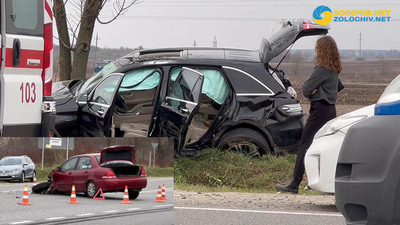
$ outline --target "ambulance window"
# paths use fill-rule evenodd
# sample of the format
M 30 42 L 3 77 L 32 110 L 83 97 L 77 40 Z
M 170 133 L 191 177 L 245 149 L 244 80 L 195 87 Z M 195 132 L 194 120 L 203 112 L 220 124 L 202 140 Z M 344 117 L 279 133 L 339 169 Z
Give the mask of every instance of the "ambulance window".
M 6 1 L 6 24 L 7 22 L 6 31 L 7 33 L 12 34 L 28 35 L 37 36 L 43 36 L 44 18 L 44 11 L 43 0 L 32 0 L 28 1 L 24 0 L 14 0 L 12 1 Z

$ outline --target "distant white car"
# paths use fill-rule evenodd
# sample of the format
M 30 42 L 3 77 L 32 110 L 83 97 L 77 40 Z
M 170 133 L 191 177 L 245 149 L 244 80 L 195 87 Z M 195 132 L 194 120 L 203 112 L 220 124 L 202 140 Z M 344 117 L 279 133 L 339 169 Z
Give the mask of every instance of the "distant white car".
M 336 166 L 343 140 L 349 128 L 353 125 L 366 118 L 374 115 L 374 110 L 375 104 L 373 104 L 340 116 L 327 122 L 316 134 L 312 144 L 308 150 L 305 157 L 305 167 L 308 180 L 308 187 L 314 190 L 329 193 L 335 193 L 334 187 Z

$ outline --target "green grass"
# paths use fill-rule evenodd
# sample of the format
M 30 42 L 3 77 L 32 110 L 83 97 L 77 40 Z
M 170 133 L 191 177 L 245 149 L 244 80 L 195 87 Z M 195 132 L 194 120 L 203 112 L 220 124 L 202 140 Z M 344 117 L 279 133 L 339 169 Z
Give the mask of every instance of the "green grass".
M 175 160 L 175 171 L 174 176 L 176 188 L 184 190 L 213 191 L 233 191 L 256 192 L 276 192 L 274 188 L 277 183 L 284 184 L 291 180 L 296 158 L 296 154 L 288 154 L 280 156 L 268 155 L 258 158 L 252 158 L 236 152 L 228 152 L 215 149 L 208 149 L 203 151 L 197 156 L 193 158 L 180 158 Z M 299 189 L 300 193 L 305 193 L 304 187 L 307 182 L 303 182 Z M 307 191 L 307 193 L 313 194 L 317 192 Z
M 173 177 L 174 175 L 174 168 L 170 167 L 166 168 L 153 168 L 145 167 L 146 172 L 148 177 Z

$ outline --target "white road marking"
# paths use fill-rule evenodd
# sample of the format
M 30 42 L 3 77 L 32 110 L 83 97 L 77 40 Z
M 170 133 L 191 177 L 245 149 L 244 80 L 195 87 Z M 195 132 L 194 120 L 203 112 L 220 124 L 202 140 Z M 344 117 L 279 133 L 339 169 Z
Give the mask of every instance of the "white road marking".
M 166 204 L 164 205 L 157 205 L 152 207 L 164 207 L 173 206 L 173 204 Z
M 18 190 L 10 190 L 4 191 L 0 191 L 0 193 L 6 193 L 15 192 L 24 191 L 24 189 L 20 189 Z
M 108 211 L 104 211 L 104 213 L 114 213 L 120 211 L 118 210 L 112 210 Z
M 126 210 L 132 211 L 136 210 L 140 210 L 142 208 L 127 208 Z
M 83 214 L 78 214 L 75 216 L 81 217 L 94 215 L 96 213 L 87 213 Z
M 271 211 L 251 210 L 234 209 L 214 208 L 205 208 L 187 207 L 174 207 L 174 209 L 191 210 L 195 210 L 214 211 L 219 211 L 236 212 L 240 212 L 257 213 L 276 214 L 298 215 L 318 216 L 328 216 L 337 217 L 341 217 L 343 216 L 339 213 L 331 213 L 311 212 L 301 212 L 281 211 Z
M 66 219 L 66 217 L 55 217 L 51 218 L 46 218 L 46 220 L 55 220 Z
M 13 225 L 20 224 L 31 223 L 34 221 L 19 221 L 21 222 L 17 222 L 9 223 Z

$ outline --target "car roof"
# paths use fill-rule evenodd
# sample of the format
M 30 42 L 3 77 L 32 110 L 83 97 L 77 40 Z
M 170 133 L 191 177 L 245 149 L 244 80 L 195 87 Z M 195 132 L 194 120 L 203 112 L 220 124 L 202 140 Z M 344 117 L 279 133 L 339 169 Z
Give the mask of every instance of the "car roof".
M 145 61 L 159 59 L 212 59 L 238 61 L 261 62 L 260 55 L 259 51 L 246 49 L 232 48 L 222 48 L 200 47 L 176 47 L 174 48 L 162 48 L 141 50 L 133 52 L 122 58 L 126 58 L 131 57 L 136 61 Z

